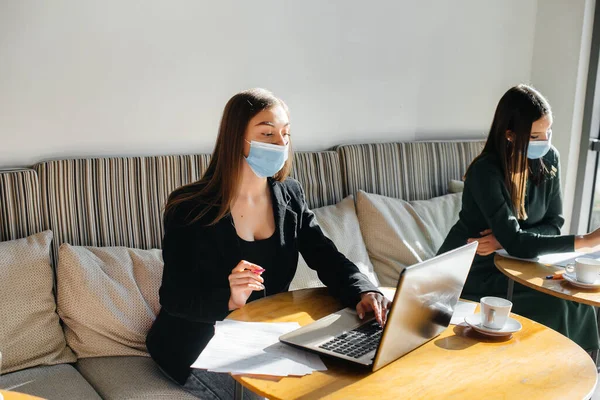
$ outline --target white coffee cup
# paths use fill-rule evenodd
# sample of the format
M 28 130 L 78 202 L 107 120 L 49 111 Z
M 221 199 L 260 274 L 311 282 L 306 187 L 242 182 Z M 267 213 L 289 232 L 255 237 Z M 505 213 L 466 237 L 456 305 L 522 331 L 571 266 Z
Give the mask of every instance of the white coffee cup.
M 600 261 L 592 258 L 579 257 L 575 259 L 575 263 L 568 264 L 565 268 L 566 273 L 575 273 L 575 277 L 577 281 L 584 283 L 594 283 L 600 279 Z
M 489 296 L 481 298 L 480 303 L 481 322 L 484 327 L 492 329 L 502 329 L 507 321 L 513 304 L 508 300 L 502 298 Z

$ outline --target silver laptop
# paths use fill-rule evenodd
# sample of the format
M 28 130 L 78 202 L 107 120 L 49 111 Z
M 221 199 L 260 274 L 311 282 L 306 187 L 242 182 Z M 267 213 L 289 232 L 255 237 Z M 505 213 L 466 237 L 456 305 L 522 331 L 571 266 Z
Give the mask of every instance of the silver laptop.
M 477 241 L 469 244 L 404 269 L 400 275 L 392 306 L 388 313 L 387 322 L 383 330 L 373 317 L 360 321 L 354 308 L 346 308 L 284 335 L 279 338 L 281 342 L 297 347 L 366 366 L 375 371 L 394 361 L 439 335 L 448 327 L 471 266 L 477 247 Z

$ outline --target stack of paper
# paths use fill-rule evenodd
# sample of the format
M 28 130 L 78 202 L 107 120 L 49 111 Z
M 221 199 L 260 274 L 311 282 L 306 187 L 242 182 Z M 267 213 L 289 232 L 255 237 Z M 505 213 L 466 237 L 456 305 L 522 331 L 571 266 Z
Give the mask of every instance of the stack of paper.
M 242 322 L 230 320 L 216 322 L 214 336 L 192 366 L 194 368 L 205 369 L 215 372 L 223 372 L 235 374 L 249 374 L 283 376 L 291 375 L 298 376 L 310 374 L 316 370 L 322 371 L 327 369 L 321 360 L 317 355 L 293 348 L 280 342 L 278 338 L 282 335 L 300 327 L 299 323 L 272 323 Z
M 530 259 L 525 259 L 512 256 L 507 253 L 505 249 L 496 251 L 496 253 L 504 257 L 525 261 L 536 262 L 547 265 L 552 265 L 564 267 L 570 263 L 574 263 L 577 257 L 584 257 L 589 258 L 600 259 L 600 252 L 590 253 L 586 254 L 586 253 L 571 252 L 567 253 L 559 253 L 549 254 Z

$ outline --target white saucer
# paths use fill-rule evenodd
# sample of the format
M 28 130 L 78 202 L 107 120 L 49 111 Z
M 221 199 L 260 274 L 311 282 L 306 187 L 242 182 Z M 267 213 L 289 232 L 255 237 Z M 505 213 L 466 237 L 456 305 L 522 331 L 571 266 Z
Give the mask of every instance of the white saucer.
M 513 333 L 520 331 L 522 327 L 521 323 L 515 319 L 509 317 L 503 328 L 499 329 L 493 329 L 485 327 L 481 324 L 481 313 L 466 316 L 465 321 L 468 325 L 480 333 L 491 336 L 507 336 Z
M 600 280 L 595 281 L 597 282 L 591 283 L 587 283 L 581 282 L 577 280 L 574 274 L 569 273 L 565 272 L 564 274 L 563 272 L 563 277 L 565 280 L 578 287 L 590 289 L 591 288 L 595 289 L 600 288 Z

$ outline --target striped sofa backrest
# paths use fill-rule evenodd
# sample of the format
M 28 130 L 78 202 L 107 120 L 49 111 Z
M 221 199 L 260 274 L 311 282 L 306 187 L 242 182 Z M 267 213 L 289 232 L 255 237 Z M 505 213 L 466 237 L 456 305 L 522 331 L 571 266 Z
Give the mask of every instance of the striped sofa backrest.
M 45 229 L 41 214 L 39 185 L 37 173 L 31 169 L 20 169 L 18 170 L 12 170 L 0 171 L 0 241 L 5 241 L 23 238 L 41 231 Z
M 114 158 L 76 159 L 58 160 L 39 163 L 35 167 L 40 181 L 43 224 L 54 231 L 54 257 L 60 244 L 67 242 L 73 245 L 96 246 L 121 246 L 146 249 L 160 248 L 163 232 L 163 209 L 169 194 L 178 187 L 199 179 L 208 167 L 210 155 L 194 155 Z M 333 204 L 342 199 L 342 188 L 339 159 L 336 152 L 300 152 L 295 154 L 293 176 L 304 185 L 308 202 L 311 207 Z
M 334 151 L 322 151 L 320 152 L 298 152 L 294 153 L 294 160 L 291 176 L 299 181 L 302 185 L 304 189 L 307 202 L 310 208 L 316 208 L 337 203 L 343 199 L 343 189 L 340 162 L 338 154 Z
M 484 141 L 424 141 L 417 142 L 343 145 L 336 148 L 339 154 L 344 182 L 344 195 L 355 194 L 360 190 L 371 193 L 407 200 L 423 200 L 443 195 L 447 193 L 449 179 L 461 179 L 470 163 L 483 149 Z
M 35 168 L 39 176 L 41 192 L 41 206 L 45 223 L 54 233 L 54 258 L 60 245 L 66 242 L 74 245 L 100 246 L 121 246 L 146 249 L 153 248 L 160 248 L 163 230 L 162 211 L 169 194 L 178 187 L 196 180 L 208 168 L 209 155 L 183 155 L 172 156 L 81 159 L 59 160 L 38 163 Z

